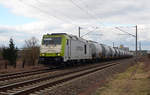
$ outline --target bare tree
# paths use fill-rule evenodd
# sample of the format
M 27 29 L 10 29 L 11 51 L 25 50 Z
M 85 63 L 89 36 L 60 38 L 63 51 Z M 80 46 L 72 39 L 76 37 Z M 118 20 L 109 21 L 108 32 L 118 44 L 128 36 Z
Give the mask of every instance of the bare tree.
M 25 62 L 25 60 L 28 64 L 29 65 L 35 65 L 37 58 L 38 60 L 39 54 L 39 50 L 38 39 L 34 37 L 31 38 L 27 40 L 25 40 L 25 45 L 23 49 L 23 66 Z

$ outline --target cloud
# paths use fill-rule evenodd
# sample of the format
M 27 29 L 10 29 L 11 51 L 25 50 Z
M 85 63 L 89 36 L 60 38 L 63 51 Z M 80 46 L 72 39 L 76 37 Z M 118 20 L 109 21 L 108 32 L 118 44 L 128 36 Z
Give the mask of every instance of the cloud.
M 82 26 L 81 33 L 81 34 L 85 34 L 90 31 L 95 31 L 90 33 L 90 35 L 84 36 L 85 39 L 89 39 L 92 40 L 97 41 L 111 45 L 113 41 L 117 43 L 117 45 L 122 44 L 127 44 L 133 49 L 132 43 L 130 46 L 129 42 L 133 43 L 134 45 L 134 38 L 130 36 L 122 36 L 117 34 L 122 32 L 112 27 L 115 26 L 122 26 L 126 25 L 127 26 L 129 25 L 130 27 L 123 27 L 122 29 L 129 32 L 133 34 L 135 34 L 135 27 L 131 27 L 132 26 L 138 24 L 138 39 L 143 42 L 143 46 L 145 40 L 147 44 L 150 40 L 150 34 L 149 30 L 150 24 L 150 15 L 149 11 L 150 7 L 149 5 L 150 1 L 146 0 L 114 0 L 116 1 L 108 0 L 94 0 L 96 1 L 90 0 L 0 0 L 0 4 L 10 9 L 11 12 L 16 15 L 23 16 L 28 18 L 32 18 L 37 19 L 37 21 L 21 25 L 9 26 L 4 25 L 0 25 L 0 36 L 1 34 L 0 40 L 8 40 L 12 35 L 16 40 L 17 42 L 21 47 L 24 40 L 33 36 L 37 37 L 40 40 L 43 34 L 47 33 L 60 32 L 64 32 L 70 34 L 78 35 L 78 26 Z M 93 26 L 94 27 L 99 27 L 99 29 L 94 30 Z M 101 36 L 97 35 L 96 37 L 94 34 L 104 34 Z M 146 50 L 147 48 L 149 46 L 146 46 Z

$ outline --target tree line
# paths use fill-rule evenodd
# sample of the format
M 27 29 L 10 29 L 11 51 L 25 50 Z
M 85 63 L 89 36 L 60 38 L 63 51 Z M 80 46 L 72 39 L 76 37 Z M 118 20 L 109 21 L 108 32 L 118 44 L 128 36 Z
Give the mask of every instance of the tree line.
M 4 46 L 0 48 L 0 59 L 8 60 L 7 61 L 7 63 L 5 63 L 5 67 L 7 70 L 7 65 L 14 66 L 12 67 L 16 68 L 16 65 L 17 59 L 21 59 L 22 63 L 22 65 L 23 69 L 25 65 L 35 65 L 37 63 L 40 51 L 40 49 L 38 43 L 38 39 L 34 37 L 31 38 L 27 40 L 25 40 L 25 43 L 22 49 L 18 49 L 14 42 L 12 38 L 10 38 L 9 42 L 9 46 L 6 47 Z

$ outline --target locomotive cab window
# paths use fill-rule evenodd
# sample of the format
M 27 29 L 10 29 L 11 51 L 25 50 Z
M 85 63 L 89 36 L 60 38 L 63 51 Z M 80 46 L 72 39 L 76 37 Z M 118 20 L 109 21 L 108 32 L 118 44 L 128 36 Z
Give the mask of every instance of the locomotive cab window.
M 48 38 L 44 38 L 43 41 L 43 45 L 60 45 L 61 43 L 61 39 L 63 38 L 59 37 L 50 37 Z

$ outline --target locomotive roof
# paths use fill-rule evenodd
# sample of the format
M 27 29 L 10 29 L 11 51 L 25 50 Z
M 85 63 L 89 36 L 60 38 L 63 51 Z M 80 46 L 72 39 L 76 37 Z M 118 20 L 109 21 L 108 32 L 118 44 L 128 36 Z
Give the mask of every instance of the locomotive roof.
M 68 35 L 65 33 L 51 33 L 53 34 L 48 34 L 51 35 Z
M 82 42 L 87 42 L 89 41 L 80 37 L 77 37 L 77 36 L 65 33 L 53 33 L 51 34 L 45 34 L 48 35 L 65 35 L 72 39 L 77 40 L 84 41 Z

